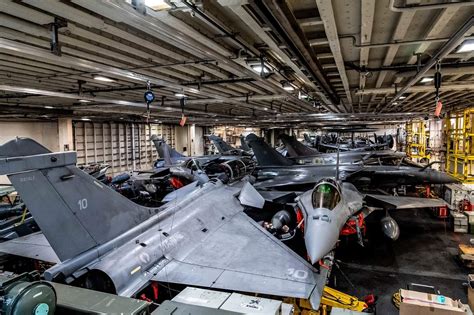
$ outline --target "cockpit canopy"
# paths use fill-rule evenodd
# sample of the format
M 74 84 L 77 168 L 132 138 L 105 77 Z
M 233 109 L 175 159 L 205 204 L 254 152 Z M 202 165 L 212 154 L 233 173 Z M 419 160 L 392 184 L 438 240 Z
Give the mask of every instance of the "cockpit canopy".
M 331 210 L 333 210 L 340 201 L 341 197 L 339 186 L 335 180 L 329 179 L 324 179 L 317 183 L 313 190 L 312 197 L 312 204 L 314 209 L 321 208 L 325 208 Z

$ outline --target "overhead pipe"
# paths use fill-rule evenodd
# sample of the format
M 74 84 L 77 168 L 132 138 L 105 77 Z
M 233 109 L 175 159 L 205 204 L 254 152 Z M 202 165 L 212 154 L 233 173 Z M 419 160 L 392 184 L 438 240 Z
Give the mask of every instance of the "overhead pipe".
M 397 90 L 393 87 L 388 88 L 376 88 L 370 89 L 372 88 L 366 89 L 356 90 L 355 95 L 366 95 L 389 94 L 395 94 Z M 470 90 L 474 90 L 474 84 L 451 84 L 449 85 L 443 85 L 440 87 L 440 91 L 457 91 Z M 433 87 L 430 85 L 423 85 L 421 86 L 413 86 L 408 88 L 405 92 L 408 93 L 418 93 L 434 91 Z M 401 104 L 401 99 L 400 101 L 396 101 Z
M 406 93 L 408 89 L 417 83 L 425 74 L 429 70 L 440 60 L 446 56 L 463 41 L 466 34 L 471 31 L 471 29 L 474 25 L 474 15 L 457 31 L 452 35 L 451 39 L 444 44 L 440 49 L 438 49 L 420 70 L 404 87 L 399 90 L 391 101 L 389 101 L 385 108 L 391 107 L 395 101 L 401 103 L 404 101 L 399 99 L 399 97 Z M 385 110 L 382 107 L 381 111 Z
M 120 2 L 108 2 L 102 3 L 98 8 L 96 3 L 92 6 L 88 0 L 71 0 L 73 2 L 111 19 L 112 20 L 126 23 L 131 26 L 140 28 L 151 35 L 159 38 L 185 50 L 190 49 L 207 56 L 211 56 L 217 60 L 220 64 L 229 66 L 236 70 L 254 78 L 262 83 L 265 89 L 275 92 L 279 89 L 277 85 L 269 80 L 262 80 L 259 75 L 245 65 L 228 57 L 228 54 L 232 52 L 216 42 L 210 40 L 199 32 L 199 36 L 194 36 L 197 31 L 182 21 L 166 12 L 158 12 L 148 9 L 145 17 L 133 10 L 127 5 Z M 293 100 L 299 107 L 304 108 L 310 107 L 310 104 L 297 99 L 292 95 L 288 93 L 288 97 Z M 186 38 L 186 41 L 179 40 L 176 38 Z M 160 36 L 156 36 L 155 32 L 158 32 Z M 119 13 L 119 18 L 115 15 Z M 205 38 L 206 42 L 201 41 Z M 193 35 L 188 33 L 192 31 Z M 245 104 L 236 104 L 241 105 L 245 106 Z M 175 23 L 179 23 L 178 27 Z
M 339 100 L 336 92 L 328 82 L 323 73 L 321 65 L 318 68 L 318 63 L 311 58 L 311 54 L 309 52 L 310 47 L 304 47 L 304 45 L 297 35 L 292 36 L 287 33 L 289 32 L 293 32 L 290 23 L 287 19 L 288 15 L 285 16 L 285 20 L 278 20 L 271 14 L 266 14 L 261 10 L 264 9 L 268 10 L 266 7 L 262 8 L 256 5 L 261 3 L 252 2 L 251 6 L 255 11 L 259 13 L 260 17 L 263 18 L 267 26 L 271 27 L 276 34 L 280 35 L 281 39 L 286 46 L 292 53 L 303 65 L 306 70 L 312 75 L 319 87 L 321 87 L 325 93 L 329 96 L 331 102 L 325 102 L 325 105 L 323 105 L 326 109 L 331 110 L 327 105 L 331 103 L 338 104 Z M 325 97 L 324 95 L 320 95 L 320 96 L 324 102 Z M 284 27 L 279 23 L 285 23 Z M 293 43 L 292 39 L 297 42 Z M 324 93 L 319 92 L 320 94 Z
M 366 48 L 382 48 L 394 46 L 400 46 L 428 43 L 445 42 L 452 38 L 451 37 L 441 38 L 430 38 L 417 40 L 403 41 L 396 41 L 384 43 L 364 44 L 357 44 L 357 39 L 355 35 L 343 35 L 338 38 L 342 39 L 351 38 L 352 40 L 352 46 L 359 49 Z M 474 39 L 474 36 L 469 36 L 464 39 Z
M 328 100 L 324 94 L 318 91 L 321 85 L 319 87 L 310 80 L 307 74 L 303 73 L 297 64 L 287 56 L 286 52 L 281 51 L 276 42 L 262 29 L 257 21 L 242 7 L 243 3 L 229 3 L 223 0 L 219 0 L 219 4 L 225 7 L 229 7 L 248 27 L 253 28 L 257 35 L 270 49 L 275 54 L 277 59 L 280 59 L 294 71 L 296 76 L 307 80 L 306 84 L 310 85 L 317 93 L 325 105 L 321 105 L 329 110 L 326 105 L 330 105 L 333 101 Z M 292 98 L 298 104 L 302 103 L 306 105 L 302 109 L 307 109 L 311 106 L 308 102 L 297 99 L 293 95 Z M 288 81 L 293 81 L 280 71 L 278 73 L 284 77 Z
M 23 93 L 28 94 L 39 94 L 43 96 L 47 96 L 70 99 L 82 99 L 87 100 L 93 102 L 123 106 L 136 107 L 143 109 L 146 109 L 146 105 L 141 102 L 134 102 L 123 100 L 116 100 L 105 98 L 92 97 L 84 95 L 80 96 L 76 94 L 72 94 L 59 92 L 43 90 L 27 88 L 5 85 L 0 85 L 0 90 L 6 91 Z M 194 110 L 186 109 L 186 112 L 189 113 L 203 115 L 216 115 L 225 116 L 219 113 L 213 112 L 207 112 L 199 110 Z M 175 112 L 181 112 L 181 107 L 160 106 L 159 109 L 161 110 Z
M 214 99 L 221 100 L 218 102 L 227 102 L 236 104 L 242 106 L 252 108 L 257 110 L 261 110 L 261 106 L 255 106 L 251 104 L 233 101 L 232 98 L 206 91 L 198 91 L 197 89 L 188 87 L 175 82 L 167 81 L 135 72 L 129 71 L 88 60 L 76 57 L 63 55 L 62 57 L 59 57 L 39 48 L 0 37 L 0 50 L 5 49 L 9 51 L 24 53 L 62 64 L 72 65 L 108 74 L 114 77 L 119 77 L 128 80 L 146 82 L 150 81 L 153 85 L 164 86 L 192 95 L 200 95 L 201 93 L 206 96 Z
M 194 13 L 198 15 L 208 23 L 234 41 L 242 48 L 247 52 L 252 52 L 252 53 L 255 57 L 256 55 L 253 51 L 253 47 L 249 46 L 248 45 L 244 43 L 232 33 L 228 31 L 223 27 L 216 22 L 203 12 L 194 4 L 191 3 L 186 0 L 182 0 L 181 2 L 186 6 L 191 9 Z
M 215 79 L 216 80 L 190 81 L 180 82 L 183 86 L 202 85 L 222 84 L 226 84 L 244 82 L 250 82 L 255 81 L 253 78 L 245 77 L 243 78 Z M 115 92 L 122 91 L 127 91 L 144 90 L 144 85 L 136 85 L 138 86 L 115 87 L 84 89 L 82 91 L 83 94 L 92 93 Z M 22 94 L 11 94 L 9 95 L 0 95 L 0 99 L 15 98 L 22 98 L 34 96 L 40 96 L 42 95 Z M 153 85 L 152 88 L 161 88 L 166 86 Z M 69 91 L 64 91 L 67 93 L 73 93 L 77 91 L 71 90 Z
M 357 71 L 358 72 L 365 72 L 394 71 L 400 71 L 417 69 L 419 67 L 423 67 L 425 64 L 418 65 L 414 64 L 402 65 L 396 65 L 376 67 L 362 67 L 358 65 L 353 62 L 345 62 L 345 65 L 349 68 Z M 474 61 L 469 61 L 467 62 L 451 62 L 441 63 L 443 70 L 466 67 L 474 66 Z M 407 76 L 409 75 L 404 75 Z
M 474 66 L 458 67 L 452 66 L 454 67 L 443 68 L 442 71 L 443 76 L 446 75 L 457 75 L 474 74 Z M 399 72 L 395 74 L 398 77 L 410 77 L 414 76 L 418 72 L 414 71 L 406 71 L 402 72 Z M 430 76 L 434 75 L 435 71 L 433 68 L 425 73 L 426 76 Z
M 454 7 L 457 8 L 463 7 L 470 6 L 474 5 L 473 1 L 450 2 L 448 2 L 436 4 L 414 5 L 406 6 L 405 7 L 395 6 L 395 0 L 390 0 L 390 2 L 389 7 L 391 11 L 403 13 L 404 12 L 413 12 L 421 10 L 425 10 L 442 9 Z

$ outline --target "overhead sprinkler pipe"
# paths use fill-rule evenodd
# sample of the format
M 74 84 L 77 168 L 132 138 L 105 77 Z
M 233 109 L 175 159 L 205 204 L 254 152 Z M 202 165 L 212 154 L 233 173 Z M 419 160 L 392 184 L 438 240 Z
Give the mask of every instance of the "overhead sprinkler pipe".
M 399 6 L 395 6 L 395 0 L 390 0 L 390 2 L 389 6 L 391 11 L 403 13 L 404 12 L 412 12 L 422 10 L 444 9 L 453 7 L 458 8 L 469 6 L 473 6 L 474 2 L 469 0 L 468 1 L 452 2 L 447 2 L 435 4 L 417 5 L 411 5 L 403 7 Z

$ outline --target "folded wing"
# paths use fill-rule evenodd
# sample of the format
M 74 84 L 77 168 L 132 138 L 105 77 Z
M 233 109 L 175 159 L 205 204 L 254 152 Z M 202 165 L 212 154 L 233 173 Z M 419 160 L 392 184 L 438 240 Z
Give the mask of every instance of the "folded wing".
M 157 273 L 153 280 L 245 292 L 258 292 L 270 295 L 309 298 L 314 308 L 318 307 L 328 273 L 324 268 L 320 273 L 308 263 L 263 229 L 249 217 L 243 213 L 239 213 L 208 237 L 184 257 L 168 257 L 169 261 L 166 266 Z

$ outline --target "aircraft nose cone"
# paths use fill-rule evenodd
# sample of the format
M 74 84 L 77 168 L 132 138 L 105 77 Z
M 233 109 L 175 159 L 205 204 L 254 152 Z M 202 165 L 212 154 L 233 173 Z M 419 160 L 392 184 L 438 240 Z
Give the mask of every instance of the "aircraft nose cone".
M 336 244 L 339 237 L 339 231 L 335 223 L 336 222 L 331 222 L 323 221 L 320 219 L 316 219 L 310 218 L 305 224 L 305 243 L 307 251 L 308 256 L 311 263 L 314 264 L 324 257 L 328 253 L 333 249 Z

